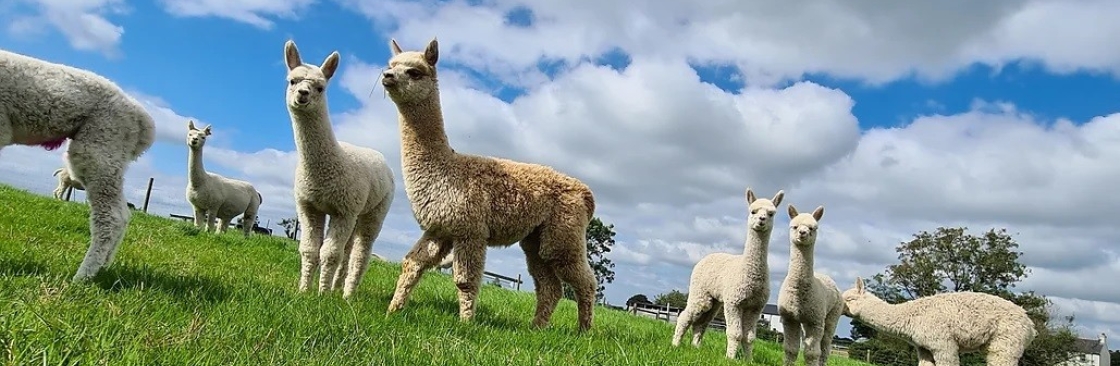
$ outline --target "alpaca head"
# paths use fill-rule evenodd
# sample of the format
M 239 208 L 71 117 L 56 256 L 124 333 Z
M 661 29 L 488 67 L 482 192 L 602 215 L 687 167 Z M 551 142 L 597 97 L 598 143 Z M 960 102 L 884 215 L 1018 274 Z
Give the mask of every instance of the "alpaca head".
M 749 211 L 748 226 L 752 230 L 761 232 L 772 230 L 774 215 L 784 196 L 784 190 L 779 190 L 775 196 L 771 199 L 762 198 L 758 199 L 749 187 L 746 192 L 746 199 Z
M 325 109 L 326 100 L 325 95 L 328 83 L 335 73 L 339 65 L 340 54 L 336 51 L 329 54 L 320 66 L 304 64 L 294 41 L 288 40 L 285 44 L 285 60 L 288 68 L 286 100 L 288 108 L 293 110 L 308 109 Z
M 438 43 L 434 37 L 423 52 L 415 51 L 404 52 L 394 39 L 390 43 L 392 55 L 388 63 L 388 69 L 383 72 L 381 82 L 392 100 L 398 104 L 407 104 L 425 100 L 433 95 L 438 89 L 436 65 L 439 58 Z
M 850 317 L 859 317 L 864 307 L 871 302 L 879 302 L 882 300 L 875 301 L 879 299 L 873 293 L 866 291 L 863 279 L 857 276 L 854 287 L 843 292 L 841 297 L 844 303 L 843 315 Z
M 818 229 L 818 222 L 823 215 L 824 210 L 823 206 L 818 206 L 811 214 L 807 213 L 799 213 L 791 203 L 788 207 L 788 212 L 790 219 L 790 230 L 789 234 L 791 243 L 799 247 L 810 247 L 815 243 Z
M 201 149 L 205 144 L 207 137 L 211 135 L 211 125 L 208 125 L 201 129 L 196 128 L 193 120 L 188 120 L 188 131 L 186 141 L 188 145 L 191 149 Z

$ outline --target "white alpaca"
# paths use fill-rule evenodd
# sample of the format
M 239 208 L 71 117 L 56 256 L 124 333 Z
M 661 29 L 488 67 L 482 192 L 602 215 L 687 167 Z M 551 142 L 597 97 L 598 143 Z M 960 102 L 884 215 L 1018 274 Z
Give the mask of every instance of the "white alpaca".
M 349 298 L 358 285 L 367 268 L 372 246 L 378 235 L 392 203 L 395 189 L 393 174 L 381 152 L 336 140 L 330 122 L 326 92 L 330 80 L 339 66 L 339 52 L 333 52 L 318 66 L 303 63 L 295 43 L 290 40 L 285 43 L 285 60 L 288 67 L 286 101 L 292 124 L 298 160 L 295 176 L 294 194 L 298 216 L 304 227 L 300 240 L 301 272 L 298 288 L 300 292 L 308 290 L 315 269 L 320 266 L 319 293 L 342 287 L 343 298 Z M 327 215 L 330 216 L 329 231 L 323 233 Z
M 67 169 L 75 180 L 84 183 L 90 207 L 90 222 L 91 242 L 82 262 L 72 279 L 79 282 L 93 277 L 102 267 L 110 265 L 125 234 L 130 216 L 123 193 L 124 175 L 127 167 L 148 149 L 154 141 L 155 126 L 152 118 L 140 104 L 108 79 L 88 71 L 0 50 L 0 149 L 9 145 L 38 145 L 52 151 L 71 139 L 68 149 Z
M 65 166 L 55 170 L 53 175 L 57 177 L 58 182 L 58 186 L 54 189 L 53 194 L 56 199 L 63 199 L 67 191 L 80 190 L 84 190 L 84 185 L 80 182 L 72 178 L 72 176 Z
M 205 170 L 202 155 L 207 137 L 211 135 L 211 126 L 209 125 L 201 129 L 195 127 L 193 120 L 189 120 L 187 137 L 186 141 L 189 149 L 188 164 L 188 183 L 186 187 L 186 198 L 193 208 L 195 226 L 202 229 L 205 222 L 205 231 L 212 231 L 219 234 L 224 233 L 236 216 L 243 215 L 242 228 L 245 237 L 249 236 L 256 223 L 257 213 L 263 198 L 250 182 L 228 178 Z M 214 228 L 214 219 L 219 220 L 218 228 Z
M 672 341 L 672 346 L 678 346 L 687 328 L 691 326 L 693 334 L 692 345 L 699 347 L 708 324 L 715 316 L 722 304 L 726 325 L 727 340 L 726 357 L 734 359 L 741 344 L 746 359 L 751 359 L 756 326 L 769 297 L 768 246 L 772 231 L 774 215 L 784 196 L 784 191 L 780 191 L 771 199 L 757 199 L 752 190 L 748 188 L 745 195 L 749 210 L 747 238 L 743 254 L 713 253 L 706 256 L 695 265 L 691 273 L 687 305 L 678 318 Z
M 1023 308 L 1009 301 L 990 294 L 971 292 L 944 293 L 916 299 L 898 304 L 889 304 L 864 289 L 863 279 L 857 277 L 855 287 L 844 292 L 842 298 L 846 305 L 844 315 L 857 319 L 879 331 L 896 336 L 907 341 L 918 350 L 919 366 L 959 366 L 959 352 L 987 350 L 986 364 L 990 366 L 1016 366 L 1025 349 L 1037 335 L 1034 325 Z
M 824 214 L 824 206 L 819 206 L 811 214 L 803 213 L 799 214 L 791 203 L 788 208 L 788 213 L 791 220 L 789 233 L 791 246 L 789 268 L 778 295 L 778 307 L 784 334 L 784 342 L 785 366 L 792 366 L 796 361 L 804 335 L 804 357 L 806 366 L 824 366 L 830 353 L 831 341 L 844 306 L 840 293 L 833 279 L 824 274 L 814 273 L 814 251 L 818 230 L 818 222 Z

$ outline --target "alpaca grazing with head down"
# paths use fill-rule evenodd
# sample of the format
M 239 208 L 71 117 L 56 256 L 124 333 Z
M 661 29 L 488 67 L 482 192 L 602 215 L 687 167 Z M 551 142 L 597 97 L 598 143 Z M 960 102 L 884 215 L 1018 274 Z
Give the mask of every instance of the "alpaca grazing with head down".
M 155 138 L 154 121 L 141 104 L 108 79 L 89 71 L 0 50 L 0 148 L 11 145 L 41 146 L 52 151 L 70 140 L 66 157 L 68 175 L 85 187 L 90 208 L 89 220 L 91 239 L 86 254 L 72 279 L 77 282 L 90 279 L 104 267 L 111 264 L 124 237 L 130 217 L 123 190 L 126 168 L 150 148 Z
M 597 283 L 587 258 L 586 231 L 594 212 L 595 202 L 590 188 L 580 181 L 546 166 L 456 152 L 448 143 L 441 106 L 436 64 L 439 58 L 438 43 L 434 38 L 422 52 L 402 50 L 394 39 L 390 43 L 392 55 L 382 76 L 382 84 L 397 108 L 402 150 L 402 165 L 406 194 L 411 202 L 414 216 L 424 232 L 401 263 L 402 270 L 388 312 L 401 310 L 424 271 L 439 263 L 454 247 L 453 276 L 459 293 L 460 319 L 467 321 L 474 318 L 488 246 L 508 246 L 519 241 L 536 288 L 537 305 L 533 326 L 546 327 L 562 294 L 562 280 L 575 289 L 580 331 L 590 329 Z

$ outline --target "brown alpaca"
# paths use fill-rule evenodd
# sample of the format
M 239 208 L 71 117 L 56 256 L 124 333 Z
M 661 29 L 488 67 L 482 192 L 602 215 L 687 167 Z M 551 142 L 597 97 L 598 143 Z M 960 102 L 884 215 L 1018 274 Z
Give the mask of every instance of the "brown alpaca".
M 458 290 L 461 320 L 468 321 L 473 318 L 484 266 L 487 246 L 508 246 L 519 241 L 526 256 L 528 270 L 535 282 L 537 303 L 533 327 L 546 327 L 561 296 L 561 280 L 576 290 L 580 331 L 591 327 L 596 284 L 586 253 L 586 230 L 594 211 L 594 198 L 589 186 L 549 167 L 497 158 L 457 153 L 450 146 L 445 132 L 437 79 L 438 43 L 434 38 L 423 52 L 403 52 L 394 39 L 390 43 L 392 54 L 381 82 L 399 111 L 404 184 L 414 215 L 424 233 L 401 262 L 402 270 L 388 312 L 401 310 L 425 270 L 437 264 L 454 248 L 453 274 Z

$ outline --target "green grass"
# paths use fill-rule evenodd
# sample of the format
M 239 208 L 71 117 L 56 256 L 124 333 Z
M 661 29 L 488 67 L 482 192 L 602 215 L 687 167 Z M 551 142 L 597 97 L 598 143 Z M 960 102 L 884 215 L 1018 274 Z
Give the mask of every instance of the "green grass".
M 562 300 L 548 329 L 534 331 L 529 325 L 535 302 L 533 294 L 485 286 L 474 323 L 458 321 L 455 288 L 447 276 L 434 271 L 426 274 L 403 311 L 389 316 L 385 313 L 400 267 L 374 261 L 352 301 L 343 301 L 338 293 L 327 296 L 295 293 L 299 262 L 294 241 L 257 235 L 245 240 L 238 232 L 219 236 L 201 233 L 182 222 L 135 212 L 115 263 L 88 284 L 73 285 L 68 282 L 88 246 L 88 208 L 84 204 L 63 202 L 0 185 L 0 360 L 7 364 L 94 365 L 485 365 L 740 365 L 745 361 L 724 359 L 724 333 L 710 331 L 700 349 L 670 347 L 671 324 L 599 306 L 591 333 L 576 334 L 574 302 Z M 755 346 L 754 364 L 774 366 L 782 364 L 778 345 L 760 340 Z M 835 356 L 828 362 L 837 366 L 866 364 Z

